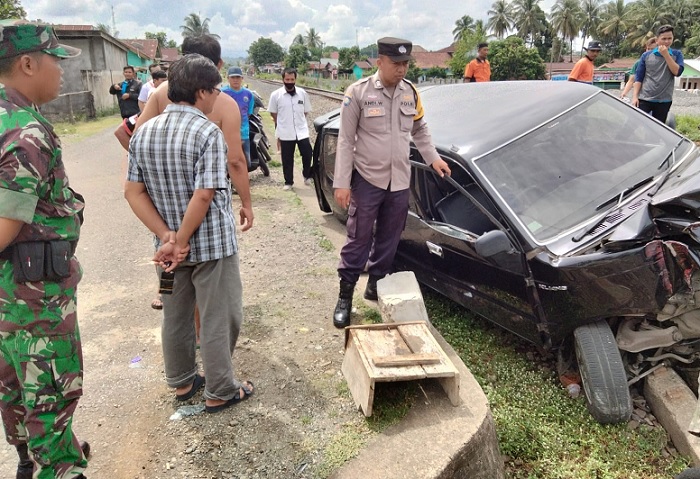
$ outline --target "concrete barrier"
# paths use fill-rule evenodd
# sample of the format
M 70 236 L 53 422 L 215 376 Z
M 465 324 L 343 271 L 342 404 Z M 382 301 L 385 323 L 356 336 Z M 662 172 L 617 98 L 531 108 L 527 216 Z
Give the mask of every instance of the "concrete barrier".
M 498 445 L 494 421 L 485 395 L 476 380 L 452 348 L 433 327 L 429 325 L 432 334 L 458 370 L 460 375 L 460 392 L 461 406 L 454 407 L 436 380 L 421 381 L 421 389 L 424 394 L 401 422 L 388 428 L 370 442 L 357 457 L 347 463 L 330 477 L 337 479 L 373 478 L 392 479 L 413 478 L 428 479 L 504 479 L 504 468 Z M 379 306 L 384 322 L 405 321 L 414 321 L 424 314 L 427 321 L 427 314 L 417 282 L 412 272 L 401 272 L 386 277 L 378 283 Z

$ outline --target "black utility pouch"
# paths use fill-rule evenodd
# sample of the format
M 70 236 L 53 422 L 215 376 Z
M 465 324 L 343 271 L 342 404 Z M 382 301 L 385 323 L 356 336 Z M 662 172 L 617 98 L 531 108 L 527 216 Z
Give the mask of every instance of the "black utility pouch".
M 44 279 L 45 267 L 45 242 L 21 242 L 13 245 L 13 259 L 12 259 L 14 274 L 14 279 L 16 283 L 36 282 Z
M 45 243 L 45 280 L 50 281 L 59 281 L 63 278 L 70 276 L 70 262 L 73 254 L 71 242 L 67 241 L 60 241 L 52 241 Z

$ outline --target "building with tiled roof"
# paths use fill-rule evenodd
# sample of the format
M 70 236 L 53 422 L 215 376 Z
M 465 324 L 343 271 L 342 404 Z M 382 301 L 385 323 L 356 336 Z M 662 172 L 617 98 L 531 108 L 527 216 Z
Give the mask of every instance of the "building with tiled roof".
M 161 48 L 161 63 L 169 64 L 179 59 L 181 56 L 177 48 Z
M 134 52 L 141 57 L 144 57 L 152 61 L 160 56 L 158 40 L 154 39 L 121 39 L 121 41 L 131 47 Z

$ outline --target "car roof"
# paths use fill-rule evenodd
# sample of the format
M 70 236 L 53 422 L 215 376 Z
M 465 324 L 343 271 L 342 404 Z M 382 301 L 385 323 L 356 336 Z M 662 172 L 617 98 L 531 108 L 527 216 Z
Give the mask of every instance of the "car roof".
M 419 88 L 421 99 L 424 105 L 425 117 L 435 146 L 444 151 L 451 151 L 466 159 L 478 157 L 496 148 L 550 120 L 602 90 L 589 84 L 564 81 L 510 81 L 504 82 L 464 83 L 444 85 L 432 85 Z M 317 132 L 321 127 L 334 130 L 339 128 L 339 109 L 317 118 L 314 122 Z
M 548 121 L 595 94 L 603 91 L 598 88 L 584 83 L 561 81 L 511 81 L 505 82 L 465 83 L 424 87 L 420 92 L 425 109 L 425 119 L 428 124 L 435 146 L 441 149 L 454 152 L 466 159 L 478 157 L 498 147 Z

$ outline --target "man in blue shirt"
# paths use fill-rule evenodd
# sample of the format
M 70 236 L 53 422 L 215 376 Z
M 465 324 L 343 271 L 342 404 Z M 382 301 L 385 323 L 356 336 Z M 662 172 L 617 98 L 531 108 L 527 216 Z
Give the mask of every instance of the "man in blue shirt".
M 644 53 L 641 58 L 635 74 L 634 90 L 632 104 L 644 111 L 665 124 L 672 103 L 672 99 L 675 83 L 675 78 L 682 74 L 684 67 L 683 56 L 681 52 L 670 48 L 674 38 L 672 25 L 663 25 L 657 29 L 657 48 Z
M 234 99 L 239 106 L 241 118 L 241 137 L 243 149 L 245 155 L 249 169 L 251 165 L 250 144 L 249 116 L 253 114 L 254 106 L 254 98 L 252 92 L 242 86 L 243 76 L 241 68 L 237 67 L 229 67 L 228 74 L 229 86 L 222 89 L 222 93 L 225 93 Z

